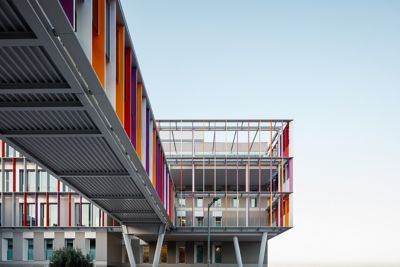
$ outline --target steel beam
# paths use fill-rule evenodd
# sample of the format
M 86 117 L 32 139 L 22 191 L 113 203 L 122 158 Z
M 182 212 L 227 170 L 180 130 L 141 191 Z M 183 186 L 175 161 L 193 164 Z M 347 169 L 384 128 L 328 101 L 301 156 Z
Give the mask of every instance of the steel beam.
M 66 137 L 70 138 L 83 137 L 100 137 L 103 135 L 97 130 L 40 130 L 23 131 L 17 130 L 19 131 L 9 131 L 1 133 L 0 134 L 0 135 L 8 138 L 12 138 L 25 137 L 32 138 L 53 137 Z
M 158 238 L 155 252 L 154 256 L 153 265 L 151 266 L 155 267 L 158 267 L 160 259 L 161 250 L 164 238 L 166 227 L 163 223 L 159 228 Z
M 117 200 L 127 201 L 134 200 L 147 200 L 143 197 L 145 196 L 110 196 L 104 195 L 106 196 L 94 196 L 96 197 L 90 196 L 91 200 L 96 201 Z
M 238 239 L 238 238 L 239 237 L 235 236 L 234 235 L 233 240 L 235 250 L 235 254 L 238 267 L 243 267 L 241 255 Z
M 115 214 L 124 214 L 128 213 L 134 216 L 138 214 L 152 214 L 156 215 L 155 211 L 151 210 L 136 210 L 128 209 L 126 210 L 109 210 L 110 213 Z
M 29 24 L 37 35 L 46 39 L 50 38 L 46 43 L 48 51 L 57 65 L 72 88 L 78 88 L 80 92 L 86 92 L 78 96 L 80 100 L 87 108 L 87 111 L 92 119 L 104 135 L 104 137 L 125 168 L 129 171 L 138 188 L 143 192 L 147 200 L 159 217 L 162 222 L 170 225 L 171 221 L 159 198 L 153 196 L 157 194 L 140 161 L 136 153 L 104 91 L 92 66 L 86 57 L 71 27 L 64 27 L 60 25 L 60 17 L 64 17 L 64 13 L 58 2 L 51 0 L 42 0 L 39 7 L 38 2 L 31 1 L 30 4 L 39 20 L 39 24 L 44 24 L 43 28 L 37 27 L 35 23 Z M 46 22 L 50 20 L 59 36 L 54 36 L 54 33 Z M 18 7 L 22 13 L 24 8 L 21 3 Z M 24 9 L 30 10 L 29 6 Z M 60 52 L 63 55 L 59 57 Z
M 122 232 L 125 245 L 127 251 L 128 257 L 130 264 L 131 267 L 136 267 L 136 264 L 134 256 L 132 247 L 131 240 L 129 237 L 129 236 L 126 225 L 122 225 L 122 228 L 123 232 Z
M 121 172 L 123 173 L 114 173 L 100 172 L 88 173 L 84 172 L 86 173 L 59 173 L 58 176 L 64 178 L 84 177 L 108 177 L 112 178 L 119 177 L 129 177 L 131 176 L 127 173 Z
M 63 82 L 59 82 L 61 83 L 35 83 L 23 84 L 19 83 L 15 84 L 3 84 L 5 83 L 0 84 L 0 93 L 3 93 L 6 89 L 12 90 L 11 93 L 15 93 L 19 90 L 24 92 L 25 93 L 37 93 L 36 89 L 37 90 L 47 90 L 48 93 L 55 93 L 59 92 L 56 90 L 59 90 L 66 89 L 70 91 L 72 90 L 68 84 L 69 83 Z
M 267 258 L 266 263 L 268 267 L 268 250 L 267 246 L 268 238 L 268 233 L 266 232 L 264 232 L 262 236 L 262 238 L 260 248 L 258 263 L 257 267 L 263 267 L 265 256 L 265 254 L 267 254 Z

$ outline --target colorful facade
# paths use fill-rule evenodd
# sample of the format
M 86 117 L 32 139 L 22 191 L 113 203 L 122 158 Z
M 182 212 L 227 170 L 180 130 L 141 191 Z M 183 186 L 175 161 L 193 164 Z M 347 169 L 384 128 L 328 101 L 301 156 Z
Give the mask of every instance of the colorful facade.
M 164 152 L 158 135 L 155 121 L 148 96 L 146 92 L 130 36 L 122 12 L 119 1 L 112 1 L 100 0 L 86 1 L 64 0 L 60 2 L 68 19 L 75 31 L 80 41 L 86 48 L 85 52 L 95 71 L 131 142 L 136 151 L 137 155 L 141 160 L 146 172 L 172 221 L 173 219 L 173 193 L 174 187 L 165 160 Z M 80 19 L 91 16 L 93 20 Z
M 0 266 L 23 265 L 48 266 L 52 251 L 58 248 L 72 246 L 92 255 L 96 266 L 156 266 L 160 263 L 170 266 L 181 264 L 204 267 L 208 259 L 215 266 L 267 266 L 266 245 L 268 240 L 291 228 L 293 224 L 293 173 L 292 120 L 170 120 L 156 121 L 143 80 L 133 45 L 119 0 L 7 0 L 0 2 L 0 21 L 0 54 L 3 60 L 0 81 L 1 193 Z M 210 249 L 206 243 L 210 226 Z

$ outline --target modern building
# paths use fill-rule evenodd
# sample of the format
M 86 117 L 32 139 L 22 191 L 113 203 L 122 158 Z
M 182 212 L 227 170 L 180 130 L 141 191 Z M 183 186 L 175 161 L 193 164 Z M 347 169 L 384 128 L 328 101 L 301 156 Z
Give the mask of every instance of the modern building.
M 1 190 L 0 266 L 47 266 L 54 249 L 73 246 L 92 256 L 97 266 L 206 266 L 208 258 L 213 266 L 267 266 L 267 241 L 292 227 L 293 179 L 292 121 L 271 119 L 245 120 L 156 120 L 153 112 L 119 0 L 5 0 L 0 2 L 0 88 Z

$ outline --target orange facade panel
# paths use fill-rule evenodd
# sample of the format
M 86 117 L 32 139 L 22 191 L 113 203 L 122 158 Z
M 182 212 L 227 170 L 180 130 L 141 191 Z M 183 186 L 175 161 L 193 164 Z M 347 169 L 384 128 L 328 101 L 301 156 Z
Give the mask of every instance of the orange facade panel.
M 136 144 L 136 151 L 141 161 L 142 159 L 142 98 L 143 92 L 142 83 L 138 83 L 137 88 L 137 126 L 136 130 L 137 135 Z
M 92 65 L 104 89 L 106 88 L 106 42 L 105 15 L 106 17 L 106 0 L 93 0 L 93 12 L 92 35 Z
M 125 51 L 125 29 L 123 25 L 116 25 L 117 42 L 116 47 L 117 47 L 116 74 L 116 112 L 120 121 L 124 125 L 125 93 L 125 78 L 124 74 L 125 56 L 124 57 Z

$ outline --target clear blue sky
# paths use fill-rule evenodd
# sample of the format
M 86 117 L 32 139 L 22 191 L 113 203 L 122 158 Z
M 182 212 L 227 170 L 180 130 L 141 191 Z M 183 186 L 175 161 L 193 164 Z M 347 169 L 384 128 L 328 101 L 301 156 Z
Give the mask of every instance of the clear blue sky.
M 338 266 L 345 263 L 349 266 L 372 264 L 382 267 L 386 263 L 400 266 L 400 198 L 399 145 L 400 127 L 400 1 L 368 0 L 309 1 L 225 0 L 166 0 L 122 0 L 144 79 L 157 118 L 293 118 L 295 122 L 294 134 L 295 162 L 295 228 L 269 242 L 271 267 L 286 266 Z

